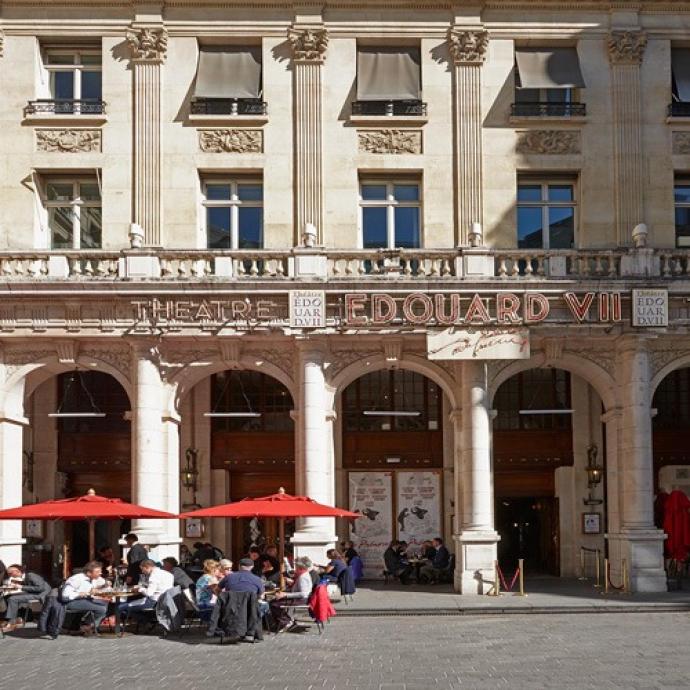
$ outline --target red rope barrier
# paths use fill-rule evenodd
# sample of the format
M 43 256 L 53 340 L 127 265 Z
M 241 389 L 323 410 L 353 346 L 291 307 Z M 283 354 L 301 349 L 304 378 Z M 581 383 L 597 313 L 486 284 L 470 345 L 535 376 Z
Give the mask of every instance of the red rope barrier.
M 499 566 L 497 565 L 498 574 L 501 581 L 504 591 L 511 592 L 519 575 L 520 571 L 519 566 L 517 567 L 509 586 L 506 581 L 503 573 Z
M 614 590 L 619 591 L 624 590 L 625 586 L 625 581 L 622 582 L 624 583 L 620 586 L 615 586 L 612 581 L 610 576 L 611 572 L 611 565 L 609 562 L 608 565 L 606 576 L 610 587 Z

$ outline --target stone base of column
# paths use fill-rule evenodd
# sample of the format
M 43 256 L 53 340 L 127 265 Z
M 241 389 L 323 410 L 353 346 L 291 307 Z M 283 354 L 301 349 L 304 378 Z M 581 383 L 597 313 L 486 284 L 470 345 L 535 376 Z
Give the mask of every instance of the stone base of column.
M 295 557 L 309 557 L 314 563 L 321 564 L 327 563 L 326 552 L 330 549 L 335 548 L 337 537 L 330 532 L 305 531 L 297 530 L 289 541 L 293 545 Z
M 501 537 L 494 531 L 478 531 L 466 531 L 454 536 L 456 559 L 456 563 L 454 579 L 454 590 L 462 594 L 475 595 L 484 595 L 494 586 L 494 562 L 497 557 L 497 543 Z
M 662 592 L 667 591 L 667 580 L 664 567 L 663 546 L 665 535 L 662 530 L 654 529 L 647 530 L 623 530 L 619 533 L 606 535 L 609 546 L 609 557 L 611 565 L 611 576 L 616 586 L 622 581 L 622 559 L 626 560 L 631 590 L 633 592 Z

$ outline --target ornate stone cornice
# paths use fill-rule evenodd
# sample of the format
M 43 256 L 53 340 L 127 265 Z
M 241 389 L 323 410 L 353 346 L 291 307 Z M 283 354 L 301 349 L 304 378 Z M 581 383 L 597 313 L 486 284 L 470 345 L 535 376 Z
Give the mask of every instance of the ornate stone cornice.
M 318 29 L 308 28 L 296 28 L 290 27 L 288 30 L 288 39 L 291 45 L 293 52 L 293 60 L 303 62 L 323 62 L 328 42 L 328 34 L 325 28 Z
M 452 28 L 448 30 L 447 38 L 449 51 L 452 59 L 455 65 L 470 64 L 482 64 L 485 59 L 489 41 L 488 32 L 482 29 L 476 30 L 464 30 Z
M 647 37 L 645 32 L 641 30 L 614 30 L 609 33 L 607 43 L 609 58 L 612 65 L 637 64 L 639 65 L 642 61 L 647 42 Z
M 4 39 L 5 35 L 3 30 L 1 28 L 0 31 L 0 58 L 4 57 Z
M 126 33 L 126 38 L 132 52 L 132 59 L 138 61 L 162 61 L 166 58 L 168 34 L 166 29 L 162 27 L 144 27 L 135 29 L 128 29 Z

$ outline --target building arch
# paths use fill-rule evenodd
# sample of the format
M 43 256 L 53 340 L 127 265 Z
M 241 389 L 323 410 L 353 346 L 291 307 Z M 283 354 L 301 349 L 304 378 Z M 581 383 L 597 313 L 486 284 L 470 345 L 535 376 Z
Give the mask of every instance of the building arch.
M 659 386 L 667 376 L 677 370 L 690 367 L 690 352 L 689 352 L 675 359 L 662 367 L 656 372 L 652 378 L 650 388 L 650 400 L 653 400 L 655 394 Z

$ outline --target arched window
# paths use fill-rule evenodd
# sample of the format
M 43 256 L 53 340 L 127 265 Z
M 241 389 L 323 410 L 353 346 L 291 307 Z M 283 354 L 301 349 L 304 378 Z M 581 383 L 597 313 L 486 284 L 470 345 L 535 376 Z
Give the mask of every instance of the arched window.
M 690 368 L 683 368 L 674 371 L 664 378 L 655 392 L 652 405 L 657 411 L 656 415 L 653 419 L 653 429 L 674 429 L 690 427 Z
M 442 392 L 436 384 L 424 376 L 415 372 L 397 369 L 376 371 L 358 378 L 345 389 L 342 399 L 343 427 L 345 431 L 416 431 L 439 430 L 441 426 L 441 408 Z

